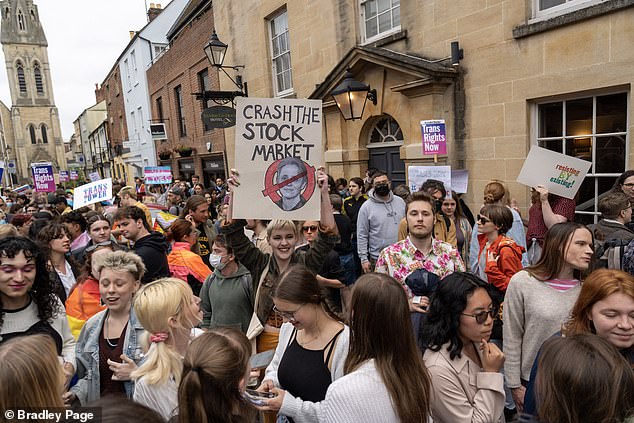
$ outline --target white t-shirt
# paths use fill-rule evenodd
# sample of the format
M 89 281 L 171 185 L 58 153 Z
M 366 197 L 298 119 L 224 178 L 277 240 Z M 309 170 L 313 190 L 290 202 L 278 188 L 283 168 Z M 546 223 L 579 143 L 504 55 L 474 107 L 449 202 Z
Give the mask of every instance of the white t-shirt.
M 65 260 L 65 274 L 61 273 L 56 268 L 56 271 L 60 278 L 65 290 L 67 296 L 69 295 L 72 288 L 76 283 L 76 280 L 69 262 Z

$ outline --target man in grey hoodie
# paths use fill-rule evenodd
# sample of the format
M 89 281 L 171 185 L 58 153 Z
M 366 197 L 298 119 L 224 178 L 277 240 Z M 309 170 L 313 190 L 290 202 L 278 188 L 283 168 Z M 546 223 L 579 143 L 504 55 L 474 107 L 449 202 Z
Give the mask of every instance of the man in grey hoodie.
M 362 205 L 359 211 L 357 221 L 357 243 L 358 253 L 364 273 L 371 272 L 382 249 L 398 241 L 398 229 L 399 223 L 405 216 L 405 201 L 399 197 L 394 196 L 390 189 L 391 183 L 387 175 L 380 171 L 374 174 L 372 184 L 373 188 L 368 193 L 369 200 Z

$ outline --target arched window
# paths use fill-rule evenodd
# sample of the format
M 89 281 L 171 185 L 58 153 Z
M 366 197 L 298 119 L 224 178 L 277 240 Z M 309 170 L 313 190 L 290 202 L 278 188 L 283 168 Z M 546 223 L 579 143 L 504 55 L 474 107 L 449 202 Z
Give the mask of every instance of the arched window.
M 20 31 L 24 31 L 26 30 L 24 16 L 21 10 L 19 10 L 17 15 L 18 27 Z
M 47 132 L 47 128 L 45 124 L 42 124 L 41 126 L 42 142 L 45 144 L 49 143 L 48 142 Z
M 37 93 L 40 94 L 44 94 L 43 83 L 42 74 L 40 68 L 40 66 L 37 62 L 34 66 L 34 76 L 36 87 Z
M 27 91 L 26 83 L 23 65 L 22 62 L 18 61 L 16 65 L 17 75 L 20 93 L 26 93 Z
M 35 144 L 37 143 L 36 138 L 36 133 L 35 128 L 33 125 L 29 125 L 29 132 L 30 136 L 31 144 Z
M 388 115 L 384 115 L 375 123 L 370 132 L 369 140 L 370 144 L 394 142 L 403 143 L 403 133 L 397 121 Z

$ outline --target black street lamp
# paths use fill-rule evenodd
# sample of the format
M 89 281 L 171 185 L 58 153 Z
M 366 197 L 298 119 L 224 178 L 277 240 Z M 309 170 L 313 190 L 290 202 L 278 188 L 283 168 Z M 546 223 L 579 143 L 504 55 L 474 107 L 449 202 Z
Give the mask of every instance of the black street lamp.
M 205 53 L 208 59 L 212 66 L 222 68 L 228 45 L 220 41 L 215 30 L 213 30 L 212 34 L 208 43 L 204 48 Z
M 375 105 L 377 104 L 377 94 L 376 89 L 370 89 L 369 85 L 355 80 L 349 68 L 345 73 L 343 82 L 332 91 L 331 93 L 345 121 L 352 120 L 357 120 L 361 119 L 368 99 Z

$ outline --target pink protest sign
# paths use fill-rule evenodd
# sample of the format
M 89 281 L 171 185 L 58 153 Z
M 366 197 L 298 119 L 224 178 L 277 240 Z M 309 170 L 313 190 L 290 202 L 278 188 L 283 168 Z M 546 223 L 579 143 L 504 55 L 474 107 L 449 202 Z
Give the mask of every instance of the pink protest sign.
M 34 182 L 35 192 L 54 192 L 56 189 L 52 165 L 51 163 L 33 163 L 32 166 L 32 174 Z
M 422 133 L 422 146 L 424 155 L 443 155 L 447 154 L 446 126 L 444 120 L 424 120 L 420 122 Z
M 60 170 L 59 175 L 59 181 L 62 182 L 67 182 L 70 180 L 68 171 L 62 170 Z

